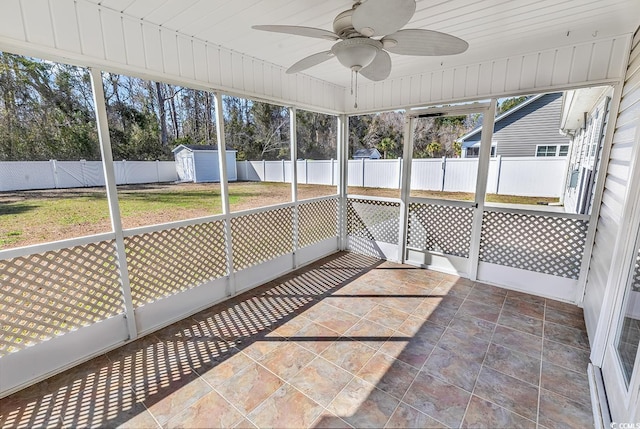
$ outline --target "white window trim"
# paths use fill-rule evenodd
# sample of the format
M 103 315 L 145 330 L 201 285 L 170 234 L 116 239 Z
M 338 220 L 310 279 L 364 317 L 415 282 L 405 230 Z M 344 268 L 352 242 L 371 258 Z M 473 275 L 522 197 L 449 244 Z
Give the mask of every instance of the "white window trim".
M 560 151 L 560 147 L 565 146 L 567 146 L 569 150 L 569 144 L 538 144 L 540 145 L 536 145 L 535 157 L 545 158 L 546 157 L 562 157 L 559 155 Z M 539 156 L 538 153 L 538 149 L 541 147 L 550 147 L 552 146 L 556 147 L 555 148 L 555 154 L 553 155 L 543 156 Z M 568 156 L 568 152 L 567 155 L 561 156 L 564 157 Z

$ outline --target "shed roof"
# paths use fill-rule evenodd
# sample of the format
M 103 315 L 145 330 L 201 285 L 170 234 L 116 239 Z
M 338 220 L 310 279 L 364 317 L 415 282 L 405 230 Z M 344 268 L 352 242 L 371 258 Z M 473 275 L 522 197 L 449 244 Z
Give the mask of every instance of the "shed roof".
M 379 157 L 381 156 L 380 152 L 377 149 L 373 148 L 366 148 L 362 149 L 359 149 L 354 152 L 353 157 L 356 158 L 369 158 L 373 156 L 373 155 L 377 155 Z

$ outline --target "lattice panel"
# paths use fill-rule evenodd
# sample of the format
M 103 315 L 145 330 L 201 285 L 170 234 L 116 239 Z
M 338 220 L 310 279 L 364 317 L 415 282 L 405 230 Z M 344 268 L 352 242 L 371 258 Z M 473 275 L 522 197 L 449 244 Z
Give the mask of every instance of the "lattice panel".
M 418 249 L 439 252 L 446 254 L 468 258 L 469 254 L 473 213 L 473 208 L 430 204 L 412 203 L 409 207 L 408 246 Z
M 0 356 L 13 352 L 84 326 L 90 325 L 123 312 L 123 303 L 115 254 L 115 247 L 113 241 L 104 241 L 95 243 L 4 260 L 0 260 Z
M 231 220 L 231 225 L 233 244 L 233 258 L 235 272 L 269 260 L 287 253 L 293 252 L 293 208 L 282 208 L 280 209 L 263 212 L 237 217 Z
M 384 242 L 394 244 L 398 244 L 399 240 L 399 228 L 400 204 L 394 202 L 363 200 L 350 198 L 347 202 L 347 232 L 349 236 L 359 237 L 374 241 Z
M 638 252 L 636 259 L 635 268 L 633 276 L 632 285 L 632 289 L 636 292 L 640 292 L 640 249 L 639 247 Z
M 217 278 L 220 278 L 228 274 L 224 221 L 216 221 L 132 236 L 124 238 L 134 308 L 194 287 Z
M 480 250 L 480 260 L 486 262 L 578 280 L 588 225 L 588 221 L 584 220 L 537 215 L 518 214 L 502 212 L 485 212 L 483 218 L 483 226 Z
M 325 200 L 308 203 L 300 204 L 298 208 L 298 247 L 304 247 L 337 236 L 338 232 L 338 207 L 337 200 Z

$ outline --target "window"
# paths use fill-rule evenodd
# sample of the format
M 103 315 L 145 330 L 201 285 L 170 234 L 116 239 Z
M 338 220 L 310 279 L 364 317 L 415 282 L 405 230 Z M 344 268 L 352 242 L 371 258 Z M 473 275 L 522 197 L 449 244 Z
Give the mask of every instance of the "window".
M 536 153 L 536 157 L 553 157 L 558 156 L 563 157 L 568 155 L 569 145 L 541 145 L 537 146 Z
M 466 149 L 465 157 L 468 158 L 475 158 L 479 157 L 479 146 L 473 146 L 475 147 L 470 147 Z M 496 147 L 494 143 L 491 148 L 491 157 L 495 157 L 496 155 Z
M 536 153 L 536 157 L 549 157 L 556 156 L 557 150 L 557 145 L 545 145 L 541 146 L 537 146 Z

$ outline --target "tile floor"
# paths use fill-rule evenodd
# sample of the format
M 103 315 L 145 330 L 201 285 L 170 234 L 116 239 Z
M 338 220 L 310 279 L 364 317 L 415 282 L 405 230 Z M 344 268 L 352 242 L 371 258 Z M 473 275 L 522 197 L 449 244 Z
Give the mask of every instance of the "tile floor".
M 593 426 L 587 377 L 588 344 L 580 308 L 542 298 L 510 291 L 430 271 L 389 263 L 351 253 L 340 253 L 200 313 L 1 400 L 0 421 L 1 427 L 252 427 L 489 427 L 548 428 Z

